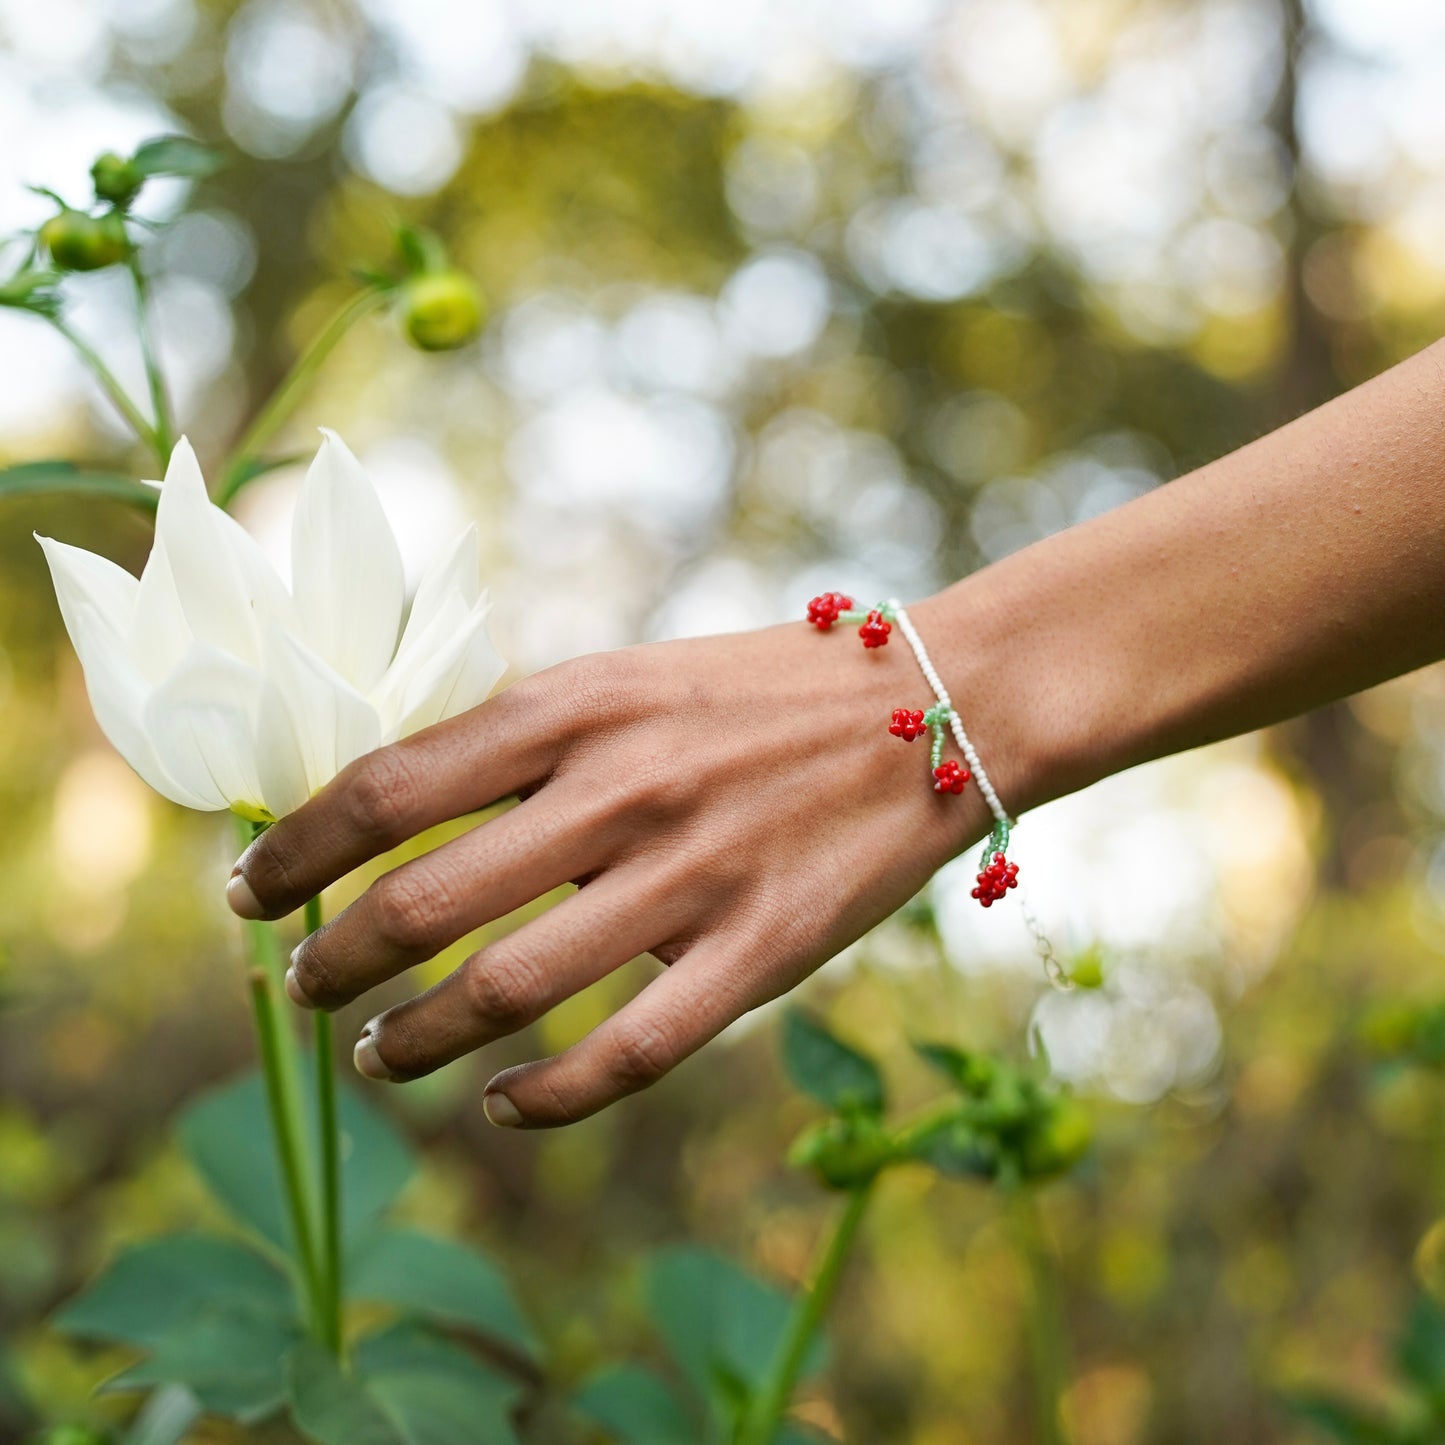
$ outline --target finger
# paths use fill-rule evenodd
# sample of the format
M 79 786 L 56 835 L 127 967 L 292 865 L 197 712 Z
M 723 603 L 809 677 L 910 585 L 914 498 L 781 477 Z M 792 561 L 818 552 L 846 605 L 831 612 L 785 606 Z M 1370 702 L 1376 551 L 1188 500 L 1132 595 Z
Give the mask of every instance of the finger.
M 286 916 L 342 876 L 433 825 L 477 810 L 541 782 L 554 765 L 557 745 L 534 713 L 536 695 L 518 684 L 478 708 L 357 759 L 300 808 L 271 827 L 248 848 L 235 867 L 226 892 L 231 909 L 243 917 L 273 919 Z
M 571 1048 L 549 1059 L 524 1064 L 498 1074 L 488 1085 L 483 1103 L 490 1122 L 505 1127 L 547 1128 L 581 1120 L 623 1097 L 650 1086 L 767 996 L 745 989 L 746 972 L 738 966 L 737 945 L 719 940 L 696 946 L 650 983 L 639 995 Z
M 610 862 L 606 833 L 589 808 L 549 787 L 497 818 L 383 875 L 331 922 L 304 940 L 292 955 L 286 982 L 289 995 L 301 1006 L 331 1009 L 344 1005 L 380 983 L 432 957 L 474 929 L 502 917 L 547 892 Z
M 363 1031 L 355 1053 L 357 1069 L 368 1077 L 399 1081 L 418 1077 L 527 1025 L 559 1003 L 642 953 L 677 928 L 682 904 L 674 898 L 648 898 L 634 868 L 622 868 L 600 876 L 589 886 L 510 935 L 475 954 L 431 990 L 373 1019 Z

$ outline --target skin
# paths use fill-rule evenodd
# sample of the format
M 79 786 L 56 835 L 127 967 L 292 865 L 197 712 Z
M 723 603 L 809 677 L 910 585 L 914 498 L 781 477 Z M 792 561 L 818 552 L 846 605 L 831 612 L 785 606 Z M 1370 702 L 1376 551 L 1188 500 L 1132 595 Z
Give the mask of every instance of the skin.
M 986 834 L 991 819 L 975 787 L 940 797 L 927 786 L 926 738 L 904 747 L 885 732 L 891 709 L 932 701 L 904 639 L 865 652 L 850 628 L 826 634 L 797 622 L 751 633 L 636 647 L 572 661 L 514 685 L 474 711 L 363 758 L 245 851 L 226 890 L 242 917 L 279 919 L 349 872 L 430 826 L 516 795 L 518 806 L 382 878 L 297 950 L 287 986 L 298 1005 L 335 1009 L 568 880 L 582 886 L 558 906 L 470 957 L 442 983 L 372 1019 L 357 1046 L 357 1067 L 371 1078 L 414 1079 L 529 1024 L 565 998 L 643 952 L 668 966 L 631 1001 L 566 1052 L 504 1071 L 487 1084 L 486 1111 L 495 1124 L 538 1128 L 576 1121 L 656 1081 L 747 1010 L 785 992 L 906 901 L 946 861 Z M 909 608 L 999 793 L 1013 815 L 1149 759 L 1264 726 L 1445 657 L 1445 351 L 1440 344 L 1259 441 L 1111 513 L 1030 547 Z

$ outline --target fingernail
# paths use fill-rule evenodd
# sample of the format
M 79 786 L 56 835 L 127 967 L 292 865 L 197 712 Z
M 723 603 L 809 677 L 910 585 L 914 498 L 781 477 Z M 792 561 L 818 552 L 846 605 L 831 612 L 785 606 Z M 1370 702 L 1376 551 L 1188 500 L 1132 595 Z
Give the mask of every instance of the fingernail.
M 226 886 L 226 899 L 232 911 L 241 917 L 252 920 L 261 920 L 264 915 L 260 904 L 246 880 L 241 874 L 235 873 Z
M 354 1066 L 361 1075 L 374 1081 L 391 1081 L 394 1077 L 380 1057 L 372 1029 L 372 1025 L 368 1024 L 359 1038 L 353 1053 Z
M 503 1092 L 491 1092 L 484 1094 L 483 1105 L 484 1111 L 490 1123 L 500 1128 L 514 1128 L 522 1123 L 522 1116 L 514 1104 Z
M 284 981 L 285 990 L 293 1003 L 299 1007 L 307 1009 L 315 1009 L 316 1005 L 305 993 L 299 983 L 294 965 L 287 969 Z

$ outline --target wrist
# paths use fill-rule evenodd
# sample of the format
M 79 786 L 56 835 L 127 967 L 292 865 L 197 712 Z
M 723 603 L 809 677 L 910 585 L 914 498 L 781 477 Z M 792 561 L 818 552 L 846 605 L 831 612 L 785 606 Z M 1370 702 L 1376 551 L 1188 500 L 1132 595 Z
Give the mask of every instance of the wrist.
M 1077 601 L 1056 606 L 1043 548 L 1030 549 L 1035 566 L 994 565 L 909 608 L 1002 803 L 1014 818 L 1050 800 L 1077 790 L 1137 760 L 1129 754 L 1136 738 L 1125 720 L 1114 718 L 1115 700 L 1109 693 L 1109 665 L 1087 635 L 1087 614 Z

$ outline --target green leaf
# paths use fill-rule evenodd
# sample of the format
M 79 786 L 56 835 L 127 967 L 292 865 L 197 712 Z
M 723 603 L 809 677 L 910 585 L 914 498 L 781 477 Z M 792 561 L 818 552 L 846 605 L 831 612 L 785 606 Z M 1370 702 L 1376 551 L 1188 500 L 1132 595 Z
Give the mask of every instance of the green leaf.
M 448 1341 L 415 1326 L 400 1326 L 360 1341 L 355 1351 L 355 1372 L 344 1376 L 331 1355 L 310 1341 L 293 1350 L 285 1367 L 293 1416 L 303 1433 L 324 1445 L 518 1445 L 510 1415 L 519 1387 L 486 1369 L 479 1361 Z
M 836 1112 L 857 1111 L 880 1115 L 885 1105 L 885 1092 L 881 1073 L 873 1061 L 836 1038 L 821 1022 L 801 1010 L 789 1009 L 783 1027 L 783 1053 L 786 1070 L 793 1083 L 802 1091 Z
M 91 495 L 154 511 L 159 501 L 159 488 L 118 473 L 84 469 L 69 460 L 52 459 L 23 463 L 0 469 L 0 498 L 50 493 Z
M 448 264 L 446 249 L 438 237 L 425 229 L 407 226 L 397 228 L 396 237 L 399 252 L 406 270 L 417 274 L 442 269 Z
M 27 311 L 51 319 L 59 317 L 64 306 L 59 288 L 61 276 L 56 271 L 27 265 L 0 284 L 0 306 Z
M 660 1337 L 679 1367 L 705 1399 L 715 1394 L 721 1380 L 730 1378 L 753 1390 L 763 1380 L 786 1326 L 793 1305 L 789 1295 L 753 1277 L 724 1258 L 709 1251 L 682 1247 L 659 1252 L 650 1262 L 647 1281 L 649 1310 Z M 819 1369 L 824 1357 L 823 1341 L 817 1340 L 805 1364 L 805 1372 Z
M 285 1276 L 267 1260 L 242 1244 L 203 1235 L 177 1235 L 141 1244 L 123 1253 L 88 1289 L 64 1306 L 53 1320 L 57 1328 L 71 1335 L 151 1347 L 182 1331 L 197 1315 L 218 1307 L 287 1319 L 293 1312 L 292 1290 Z
M 308 1340 L 295 1347 L 286 1361 L 285 1372 L 288 1399 L 295 1424 L 309 1438 L 325 1445 L 405 1445 L 405 1439 L 357 1378 L 343 1374 L 335 1357 L 314 1341 Z
M 289 1226 L 261 1075 L 251 1074 L 204 1096 L 183 1115 L 176 1130 L 182 1147 L 216 1198 L 237 1219 L 282 1252 L 289 1251 Z M 351 1241 L 360 1236 L 396 1197 L 414 1172 L 413 1154 L 392 1124 L 353 1092 L 341 1089 L 338 1101 L 342 1135 L 342 1196 L 343 1236 Z M 303 1070 L 311 1108 L 313 1158 L 316 1150 L 313 1069 Z
M 914 1052 L 926 1063 L 940 1073 L 962 1092 L 973 1097 L 980 1097 L 986 1094 L 995 1076 L 996 1071 L 992 1061 L 985 1057 L 971 1054 L 950 1044 L 935 1042 L 914 1042 Z
M 296 465 L 310 460 L 309 454 L 301 453 L 293 453 L 271 458 L 250 458 L 236 472 L 236 486 L 242 486 L 259 477 L 280 469 Z
M 368 1391 L 378 1399 L 410 1445 L 519 1445 L 511 1416 L 522 1390 L 516 1381 L 493 1370 L 458 1345 L 418 1325 L 405 1322 L 359 1342 L 355 1353 L 358 1372 L 364 1377 Z
M 403 1228 L 383 1228 L 363 1239 L 354 1251 L 347 1272 L 347 1290 L 349 1297 L 393 1305 L 446 1323 L 467 1327 L 535 1358 L 539 1352 L 538 1344 L 522 1315 L 507 1282 L 492 1261 L 477 1251 L 446 1239 Z
M 573 1403 L 576 1410 L 605 1429 L 623 1445 L 689 1445 L 699 1434 L 671 1389 L 655 1372 L 638 1365 L 624 1364 L 600 1372 L 583 1385 L 574 1397 Z
M 204 179 L 223 167 L 224 159 L 220 152 L 185 136 L 168 135 L 153 138 L 141 144 L 132 157 L 131 164 L 145 177 L 174 176 L 192 179 Z
M 955 1177 L 992 1179 L 999 1173 L 999 1150 L 995 1140 L 978 1134 L 966 1124 L 960 1122 L 947 1129 L 926 1136 L 909 1146 L 907 1152 L 913 1158 L 930 1165 L 941 1173 Z
M 150 1356 L 106 1383 L 106 1391 L 122 1391 L 166 1385 L 181 1385 L 193 1392 L 206 1411 L 250 1424 L 270 1416 L 283 1403 L 286 1391 L 282 1370 L 283 1360 L 301 1337 L 297 1326 L 272 1315 L 219 1311 L 199 1315 L 157 1342 Z
M 1412 1307 L 1396 1350 L 1397 1359 L 1400 1369 L 1438 1401 L 1445 1401 L 1445 1308 L 1426 1295 L 1421 1295 Z
M 1323 1396 L 1298 1395 L 1286 1399 L 1285 1404 L 1296 1417 L 1345 1445 L 1405 1445 L 1409 1437 L 1372 1413 L 1354 1403 Z
M 202 1413 L 200 1401 L 187 1389 L 180 1386 L 165 1386 L 155 1391 L 132 1422 L 123 1439 L 123 1445 L 179 1445 Z

